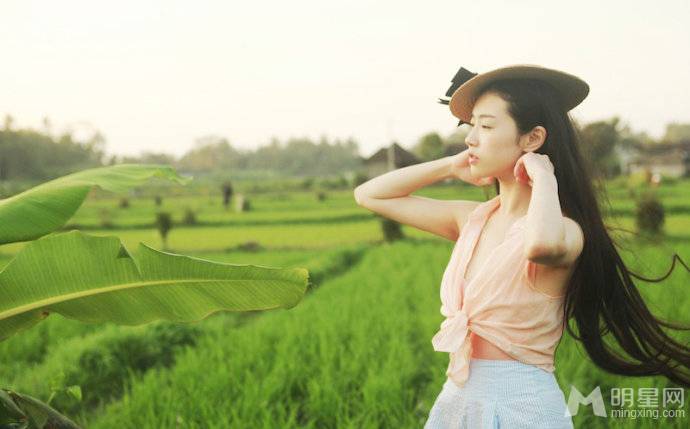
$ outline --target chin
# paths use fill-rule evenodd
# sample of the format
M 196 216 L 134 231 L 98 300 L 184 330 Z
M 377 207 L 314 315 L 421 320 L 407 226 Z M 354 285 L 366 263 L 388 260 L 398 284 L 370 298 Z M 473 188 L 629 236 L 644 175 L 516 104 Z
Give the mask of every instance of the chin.
M 481 179 L 490 176 L 490 175 L 482 171 L 482 169 L 474 165 L 470 165 L 470 170 L 472 174 L 475 178 Z

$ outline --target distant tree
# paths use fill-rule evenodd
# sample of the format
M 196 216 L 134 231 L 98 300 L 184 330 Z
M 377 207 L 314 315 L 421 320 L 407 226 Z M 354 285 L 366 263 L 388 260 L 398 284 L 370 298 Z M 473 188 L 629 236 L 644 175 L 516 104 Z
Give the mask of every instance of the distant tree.
M 120 163 L 148 164 L 169 165 L 174 165 L 176 161 L 175 157 L 172 155 L 164 153 L 160 153 L 150 152 L 145 151 L 138 156 L 125 156 L 121 158 Z
M 444 144 L 443 140 L 439 134 L 434 132 L 425 135 L 420 138 L 417 144 L 413 147 L 413 151 L 418 157 L 424 161 L 428 161 L 440 158 L 444 152 Z
M 615 117 L 608 121 L 599 121 L 587 124 L 582 130 L 581 133 L 583 140 L 583 147 L 596 173 L 601 176 L 608 177 L 612 176 L 615 168 L 619 166 L 618 160 L 614 151 L 614 147 L 619 140 L 619 131 L 617 128 L 619 124 L 619 118 Z
M 666 129 L 662 141 L 667 142 L 676 143 L 682 141 L 686 141 L 690 140 L 690 123 L 679 123 L 673 122 L 666 125 Z
M 45 116 L 42 121 L 43 129 L 45 135 L 50 136 L 52 132 L 52 125 L 50 120 L 49 117 Z
M 300 186 L 303 189 L 311 189 L 314 183 L 314 178 L 312 177 L 307 177 L 303 179 Z
M 208 172 L 216 170 L 241 167 L 242 154 L 230 145 L 227 139 L 219 136 L 211 135 L 196 139 L 194 148 L 182 156 L 177 164 L 180 169 L 193 172 Z
M 7 131 L 11 131 L 13 126 L 14 120 L 14 119 L 10 114 L 6 114 L 4 120 L 4 130 Z
M 225 138 L 213 135 L 209 135 L 196 140 L 194 148 L 183 155 L 176 165 L 180 170 L 192 172 L 211 172 L 232 169 L 233 171 L 248 170 L 264 175 L 287 175 L 304 177 L 336 174 L 361 168 L 362 160 L 358 153 L 357 143 L 352 139 L 329 141 L 325 136 L 321 136 L 317 143 L 307 138 L 290 138 L 283 144 L 273 136 L 269 143 L 259 147 L 253 151 L 240 151 L 233 148 Z
M 223 200 L 223 204 L 226 210 L 228 210 L 229 206 L 233 193 L 233 189 L 230 181 L 227 181 L 223 183 L 222 188 Z
M 361 159 L 357 152 L 357 145 L 352 139 L 342 140 L 336 139 L 331 143 L 323 136 L 317 144 L 307 138 L 292 138 L 282 145 L 276 138 L 272 138 L 270 144 L 260 147 L 253 152 L 246 154 L 246 169 L 265 170 L 279 172 L 280 174 L 304 177 L 330 175 L 350 170 L 354 170 L 361 167 Z
M 380 222 L 385 242 L 391 242 L 405 238 L 403 233 L 401 224 L 389 218 L 378 215 L 376 216 L 380 218 Z
M 105 139 L 96 132 L 89 139 L 80 141 L 75 140 L 70 132 L 54 137 L 32 129 L 14 129 L 12 116 L 7 115 L 5 119 L 5 128 L 0 131 L 0 177 L 4 180 L 47 180 L 82 169 L 96 167 L 102 165 L 102 160 Z
M 665 211 L 663 206 L 654 192 L 647 190 L 636 200 L 636 223 L 638 230 L 648 232 L 654 234 L 659 234 L 662 230 L 665 219 Z
M 197 220 L 195 211 L 188 207 L 185 210 L 185 214 L 183 219 L 183 223 L 187 225 L 195 225 L 197 222 Z
M 361 184 L 362 184 L 369 180 L 368 175 L 364 172 L 358 172 L 353 175 L 353 179 L 351 185 L 353 189 Z
M 166 212 L 158 212 L 156 215 L 156 226 L 159 233 L 161 237 L 163 244 L 163 248 L 167 249 L 167 237 L 170 230 L 172 229 L 173 225 L 172 219 L 170 213 Z
M 444 140 L 445 145 L 458 144 L 463 145 L 461 144 L 466 144 L 465 142 L 468 132 L 467 126 L 463 126 L 456 128 L 456 130 L 446 137 Z
M 633 131 L 629 125 L 625 124 L 619 129 L 618 134 L 618 140 L 617 144 L 627 148 L 633 144 L 650 145 L 657 143 L 657 141 L 645 132 L 637 132 Z
M 95 130 L 91 136 L 91 137 L 84 141 L 83 145 L 91 156 L 91 160 L 94 164 L 99 165 L 103 165 L 103 160 L 105 156 L 105 152 L 106 140 L 104 135 L 99 131 Z

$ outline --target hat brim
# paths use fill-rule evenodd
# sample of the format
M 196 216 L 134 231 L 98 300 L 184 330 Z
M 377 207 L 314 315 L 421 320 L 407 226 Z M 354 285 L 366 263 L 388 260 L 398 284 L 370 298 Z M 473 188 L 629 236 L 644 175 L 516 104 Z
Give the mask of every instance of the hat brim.
M 520 64 L 500 68 L 484 73 L 479 74 L 462 84 L 453 94 L 449 102 L 449 107 L 453 115 L 465 123 L 470 123 L 472 111 L 476 96 L 487 84 L 496 80 L 504 79 L 527 78 L 543 80 L 551 84 L 560 96 L 563 107 L 567 112 L 582 102 L 589 93 L 589 85 L 581 78 L 565 72 L 536 65 L 526 64 Z

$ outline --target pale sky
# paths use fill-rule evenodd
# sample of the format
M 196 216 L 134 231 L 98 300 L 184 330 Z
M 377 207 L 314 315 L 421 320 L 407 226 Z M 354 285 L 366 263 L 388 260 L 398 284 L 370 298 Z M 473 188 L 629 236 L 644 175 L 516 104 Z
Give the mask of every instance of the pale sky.
M 41 128 L 43 116 L 49 117 L 55 130 L 96 128 L 106 136 L 108 154 L 137 154 L 144 150 L 180 155 L 193 146 L 194 139 L 211 134 L 223 136 L 236 148 L 254 148 L 267 144 L 273 136 L 282 142 L 291 137 L 355 138 L 364 157 L 394 139 L 408 149 L 426 132 L 452 133 L 457 122 L 446 106 L 437 103 L 460 66 L 479 73 L 510 64 L 525 63 L 560 69 L 583 78 L 590 86 L 590 95 L 570 113 L 578 120 L 588 122 L 618 115 L 634 129 L 660 138 L 667 122 L 690 122 L 690 2 L 686 1 L 498 1 L 326 1 L 322 0 L 260 1 L 60 1 L 0 0 L 0 115 L 13 115 L 16 126 Z

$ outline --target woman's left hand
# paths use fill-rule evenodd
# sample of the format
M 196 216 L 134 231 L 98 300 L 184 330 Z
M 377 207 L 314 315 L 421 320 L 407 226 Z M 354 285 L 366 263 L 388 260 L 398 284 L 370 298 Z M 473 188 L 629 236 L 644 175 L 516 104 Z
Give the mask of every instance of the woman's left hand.
M 517 181 L 532 186 L 534 180 L 541 174 L 545 173 L 550 174 L 554 174 L 554 167 L 549 158 L 548 155 L 531 152 L 526 152 L 516 162 L 513 173 Z

